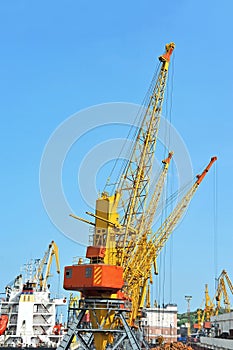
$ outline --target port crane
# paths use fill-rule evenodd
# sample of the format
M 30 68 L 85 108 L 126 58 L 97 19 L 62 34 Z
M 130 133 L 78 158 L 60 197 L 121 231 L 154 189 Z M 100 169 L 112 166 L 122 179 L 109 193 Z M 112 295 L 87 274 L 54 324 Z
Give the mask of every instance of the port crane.
M 147 345 L 143 339 L 138 339 L 134 330 L 140 328 L 140 314 L 145 302 L 148 288 L 148 283 L 152 281 L 152 270 L 156 263 L 156 259 L 174 229 L 184 214 L 191 199 L 208 171 L 217 158 L 213 157 L 208 165 L 162 225 L 156 233 L 152 233 L 152 224 L 165 182 L 170 162 L 173 154 L 169 152 L 168 157 L 162 162 L 163 166 L 157 182 L 154 187 L 150 182 L 166 84 L 171 56 L 176 45 L 172 42 L 166 45 L 164 54 L 159 57 L 161 66 L 142 119 L 129 159 L 115 188 L 113 194 L 104 191 L 97 200 L 95 213 L 86 213 L 94 218 L 96 222 L 91 222 L 72 214 L 73 217 L 93 225 L 95 228 L 92 246 L 87 246 L 86 257 L 90 262 L 86 264 L 80 264 L 65 267 L 64 288 L 68 290 L 78 291 L 82 293 L 77 320 L 72 323 L 59 349 L 67 349 L 76 335 L 84 349 L 89 349 L 93 342 L 96 350 L 115 349 L 121 349 L 126 341 L 130 349 L 138 349 L 147 348 Z M 82 320 L 87 312 L 90 314 L 90 328 L 83 327 Z M 148 196 L 151 189 L 152 195 Z
M 231 310 L 230 300 L 227 291 L 227 285 L 229 289 L 232 295 L 233 295 L 233 286 L 231 281 L 226 270 L 222 270 L 222 271 L 218 279 L 218 284 L 215 298 L 217 302 L 215 314 L 216 315 L 218 314 L 221 307 L 221 300 L 223 297 L 223 300 L 225 308 L 225 312 L 230 312 Z
M 58 247 L 54 241 L 51 241 L 43 257 L 39 262 L 39 264 L 34 275 L 33 281 L 37 286 L 40 291 L 46 291 L 48 278 L 50 277 L 51 266 L 52 264 L 53 258 L 55 258 L 56 264 L 56 269 L 58 274 L 60 274 L 60 269 L 59 254 Z
M 198 318 L 197 329 L 210 328 L 205 326 L 210 322 L 211 316 L 217 316 L 222 308 L 221 305 L 221 301 L 223 298 L 224 308 L 224 312 L 230 312 L 231 308 L 230 299 L 227 290 L 227 285 L 232 295 L 233 295 L 233 285 L 228 275 L 227 270 L 223 269 L 217 280 L 217 285 L 215 294 L 212 300 L 210 296 L 208 290 L 208 284 L 205 285 L 205 306 L 203 311 L 201 307 L 197 312 Z M 216 305 L 215 303 L 216 300 Z
M 203 301 L 203 303 L 205 303 L 204 309 L 202 311 L 202 307 L 197 310 L 197 324 L 195 325 L 195 329 L 196 327 L 200 332 L 203 328 L 207 328 L 205 324 L 209 325 L 210 319 L 210 317 L 215 315 L 215 308 L 214 299 L 211 299 L 211 298 L 209 294 L 208 284 L 205 284 L 205 297 Z

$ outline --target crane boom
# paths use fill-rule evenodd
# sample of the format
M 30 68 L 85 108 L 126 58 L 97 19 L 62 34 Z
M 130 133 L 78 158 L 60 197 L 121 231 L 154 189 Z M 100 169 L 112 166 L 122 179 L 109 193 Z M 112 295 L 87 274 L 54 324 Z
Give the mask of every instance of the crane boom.
M 133 261 L 135 264 L 135 256 L 137 257 L 138 261 L 134 269 L 135 272 L 140 271 L 140 267 L 150 266 L 149 262 L 151 259 L 151 257 L 156 258 L 165 244 L 170 235 L 184 214 L 190 202 L 198 187 L 212 165 L 217 159 L 217 157 L 212 157 L 208 165 L 204 170 L 201 175 L 197 175 L 197 180 L 193 185 L 187 192 L 171 213 L 162 224 L 160 227 L 150 239 L 144 247 L 144 249 L 142 252 L 142 245 L 140 241 L 138 242 L 137 247 L 137 251 L 135 250 L 131 257 L 131 260 L 129 261 L 131 268 Z M 128 269 L 125 269 L 125 275 L 129 274 L 128 273 Z M 142 268 L 142 274 L 144 273 Z
M 197 179 L 193 186 L 191 188 L 185 195 L 183 198 L 177 205 L 173 211 L 163 223 L 159 229 L 156 233 L 153 238 L 153 242 L 155 245 L 158 252 L 160 252 L 169 236 L 172 232 L 180 220 L 183 216 L 189 204 L 200 184 L 203 180 L 210 168 L 217 159 L 217 157 L 212 157 L 209 163 L 202 173 L 201 175 L 197 175 Z
M 122 244 L 125 248 L 127 241 L 130 241 L 133 232 L 129 229 L 132 227 L 136 229 L 140 221 L 144 211 L 150 180 L 150 176 L 152 168 L 155 149 L 156 145 L 159 126 L 165 89 L 168 73 L 170 58 L 175 47 L 174 42 L 166 45 L 166 53 L 158 58 L 162 63 L 158 77 L 141 125 L 129 160 L 120 182 L 117 190 L 121 195 L 121 200 L 124 213 L 123 214 L 123 220 L 122 224 L 125 228 L 125 233 L 121 237 Z M 124 252 L 122 255 L 122 264 L 123 262 Z
M 146 211 L 146 215 L 142 215 L 141 222 L 138 229 L 138 234 L 137 241 L 134 246 L 130 245 L 124 249 L 128 252 L 125 255 L 124 264 L 124 268 L 127 272 L 127 266 L 131 264 L 131 260 L 135 255 L 140 253 L 136 250 L 138 246 L 142 247 L 145 246 L 147 240 L 147 236 L 151 233 L 151 229 L 153 221 L 161 196 L 163 188 L 168 171 L 169 166 L 174 152 L 169 152 L 168 157 L 162 161 L 163 165 L 163 168 L 159 176 L 157 181 L 151 198 Z M 144 258 L 141 253 L 140 256 L 138 255 L 139 260 Z
M 217 159 L 217 157 L 212 157 L 209 163 L 200 176 L 199 174 L 196 181 L 180 201 L 172 212 L 147 243 L 146 235 L 143 237 L 144 241 L 142 240 L 137 243 L 136 248 L 131 256 L 131 258 L 128 262 L 127 268 L 125 268 L 123 276 L 126 283 L 126 288 L 127 292 L 133 301 L 133 305 L 132 309 L 134 310 L 131 321 L 133 323 L 135 318 L 137 315 L 139 308 L 143 306 L 145 299 L 148 282 L 151 275 L 152 266 L 168 239 L 187 209 L 187 208 L 197 189 L 212 165 Z
M 149 203 L 147 207 L 146 213 L 147 214 L 142 216 L 142 219 L 138 229 L 138 231 L 143 233 L 146 232 L 148 233 L 151 229 L 154 218 L 161 196 L 163 189 L 163 188 L 168 171 L 169 166 L 173 155 L 173 152 L 169 152 L 168 157 L 162 161 L 163 165 L 163 168 L 157 181 L 156 185 Z

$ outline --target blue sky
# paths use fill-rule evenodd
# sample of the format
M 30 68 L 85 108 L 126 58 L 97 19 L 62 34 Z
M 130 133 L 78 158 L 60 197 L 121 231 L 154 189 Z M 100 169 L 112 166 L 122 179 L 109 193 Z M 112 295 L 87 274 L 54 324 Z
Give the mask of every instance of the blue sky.
M 69 239 L 52 224 L 43 206 L 39 184 L 39 169 L 43 150 L 50 136 L 58 126 L 74 113 L 97 104 L 112 102 L 126 102 L 140 104 L 147 90 L 159 56 L 167 42 L 175 41 L 172 110 L 171 122 L 182 137 L 191 157 L 194 173 L 198 173 L 208 162 L 211 156 L 218 155 L 217 169 L 210 173 L 193 200 L 185 218 L 166 247 L 161 259 L 166 268 L 162 269 L 159 282 L 164 288 L 159 297 L 154 292 L 154 298 L 159 298 L 160 303 L 176 302 L 180 311 L 185 311 L 187 306 L 184 295 L 192 295 L 191 309 L 197 309 L 203 301 L 205 283 L 209 283 L 210 295 L 214 295 L 214 279 L 224 267 L 233 281 L 232 248 L 233 244 L 232 225 L 232 182 L 233 172 L 232 157 L 233 70 L 231 64 L 233 58 L 232 37 L 232 15 L 233 5 L 231 1 L 198 1 L 182 0 L 164 2 L 146 1 L 66 1 L 15 1 L 7 0 L 0 3 L 0 36 L 1 48 L 0 65 L 1 165 L 1 281 L 1 290 L 19 272 L 19 268 L 31 258 L 41 257 L 51 240 L 55 240 L 60 248 L 60 258 L 62 266 L 71 264 L 73 256 L 84 255 L 86 249 Z M 76 173 L 71 171 L 76 168 L 74 150 L 64 181 L 64 187 L 72 203 L 76 202 L 76 213 L 81 216 L 88 209 L 75 192 Z M 214 174 L 217 170 L 217 237 L 214 233 Z M 120 138 L 120 128 L 115 133 Z M 83 229 L 88 234 L 88 229 L 84 224 Z

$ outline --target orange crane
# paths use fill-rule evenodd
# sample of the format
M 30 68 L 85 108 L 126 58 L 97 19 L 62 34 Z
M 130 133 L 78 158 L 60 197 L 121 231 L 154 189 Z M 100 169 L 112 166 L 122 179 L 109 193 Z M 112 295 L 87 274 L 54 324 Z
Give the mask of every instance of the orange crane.
M 95 219 L 94 223 L 71 214 L 74 218 L 79 219 L 94 226 L 93 245 L 87 247 L 86 256 L 89 260 L 89 264 L 80 264 L 65 267 L 64 288 L 68 290 L 78 291 L 82 293 L 77 320 L 72 323 L 68 332 L 60 346 L 60 349 L 67 349 L 71 343 L 74 336 L 78 338 L 83 348 L 88 350 L 93 342 L 96 350 L 105 350 L 109 346 L 113 349 L 121 349 L 124 343 L 131 349 L 136 350 L 148 347 L 143 339 L 138 339 L 135 333 L 135 327 L 140 326 L 140 309 L 145 305 L 148 282 L 152 280 L 152 268 L 156 263 L 156 258 L 185 211 L 192 197 L 216 158 L 212 158 L 209 164 L 198 178 L 195 183 L 156 233 L 152 233 L 152 223 L 161 195 L 172 156 L 170 151 L 164 162 L 157 182 L 154 187 L 150 183 L 155 150 L 171 55 L 175 47 L 174 42 L 166 45 L 164 54 L 159 57 L 161 66 L 142 119 L 129 159 L 112 195 L 104 191 L 97 200 L 95 213 L 86 213 Z M 89 327 L 83 327 L 82 320 L 88 311 L 90 322 Z M 149 190 L 152 186 L 152 193 L 149 197 Z

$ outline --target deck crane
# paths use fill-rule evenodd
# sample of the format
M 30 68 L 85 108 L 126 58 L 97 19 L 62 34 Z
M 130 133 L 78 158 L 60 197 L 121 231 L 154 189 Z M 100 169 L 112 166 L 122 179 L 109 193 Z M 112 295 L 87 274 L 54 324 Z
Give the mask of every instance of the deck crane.
M 68 290 L 78 291 L 82 293 L 77 320 L 71 325 L 67 335 L 61 344 L 59 349 L 67 349 L 71 343 L 74 336 L 78 338 L 83 348 L 88 350 L 93 342 L 96 350 L 106 350 L 109 344 L 112 349 L 121 349 L 127 340 L 128 347 L 135 350 L 147 348 L 145 341 L 137 339 L 132 327 L 146 298 L 146 287 L 151 276 L 151 266 L 155 261 L 156 254 L 160 252 L 169 236 L 183 214 L 195 191 L 214 161 L 211 162 L 182 201 L 157 233 L 153 235 L 151 226 L 161 195 L 172 156 L 172 152 L 169 152 L 168 156 L 163 162 L 163 166 L 156 185 L 152 189 L 153 195 L 149 196 L 150 181 L 166 84 L 171 56 L 175 46 L 174 42 L 166 45 L 164 54 L 158 58 L 161 64 L 157 79 L 155 83 L 132 149 L 130 157 L 116 186 L 114 192 L 110 196 L 105 190 L 97 200 L 95 213 L 86 213 L 95 219 L 94 223 L 71 214 L 74 218 L 79 219 L 94 226 L 93 245 L 87 247 L 86 256 L 90 262 L 86 264 L 81 264 L 65 267 L 64 288 Z M 82 323 L 82 318 L 89 311 L 91 327 L 84 329 Z M 147 268 L 144 272 L 134 266 L 137 260 L 141 266 L 140 256 Z M 149 249 L 150 253 L 142 256 L 142 247 Z M 137 277 L 139 282 L 135 286 L 134 282 Z
M 58 248 L 55 242 L 51 240 L 51 242 L 43 257 L 40 261 L 36 271 L 33 279 L 38 286 L 41 291 L 46 291 L 47 287 L 47 281 L 50 276 L 51 264 L 52 264 L 53 256 L 54 258 L 55 256 L 57 273 L 60 274 L 60 266 Z

